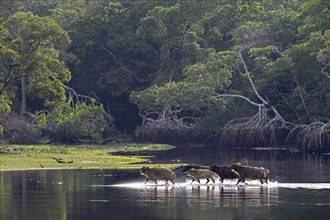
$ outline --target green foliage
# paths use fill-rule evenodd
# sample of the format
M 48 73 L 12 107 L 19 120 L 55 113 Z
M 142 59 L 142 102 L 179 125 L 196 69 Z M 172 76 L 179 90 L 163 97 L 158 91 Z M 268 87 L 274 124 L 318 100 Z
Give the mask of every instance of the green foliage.
M 45 134 L 49 134 L 52 140 L 55 141 L 74 142 L 82 138 L 89 138 L 92 140 L 99 140 L 102 138 L 103 132 L 107 125 L 106 121 L 103 114 L 104 110 L 102 106 L 99 106 L 93 103 L 88 105 L 85 103 L 78 103 L 73 107 L 66 103 L 57 106 L 48 114 L 43 113 L 38 116 L 38 120 L 35 128 Z
M 67 83 L 77 92 L 98 98 L 107 111 L 111 111 L 120 126 L 125 127 L 129 124 L 133 127 L 140 121 L 133 105 L 137 105 L 140 111 L 159 112 L 166 110 L 180 110 L 180 116 L 197 117 L 199 129 L 204 128 L 209 132 L 204 124 L 215 123 L 209 126 L 215 129 L 235 117 L 243 117 L 256 111 L 255 106 L 250 106 L 234 99 L 227 99 L 217 95 L 230 94 L 243 95 L 253 101 L 258 101 L 255 91 L 277 109 L 285 119 L 295 123 L 307 123 L 330 117 L 329 78 L 330 55 L 329 44 L 330 17 L 328 1 L 324 0 L 264 0 L 248 1 L 212 0 L 208 1 L 190 0 L 149 1 L 143 0 L 123 2 L 102 0 L 94 1 L 74 0 L 70 1 L 56 0 L 28 0 L 2 0 L 0 6 L 0 116 L 19 109 L 20 95 L 19 84 L 22 77 L 26 78 L 28 100 L 35 110 L 40 110 L 42 104 L 49 109 L 56 108 L 59 113 L 50 113 L 61 119 L 60 113 L 77 111 L 61 105 L 66 98 L 63 85 Z M 253 91 L 249 80 L 253 80 L 255 87 Z
M 1 50 L 0 48 L 2 65 L 0 71 L 0 83 L 1 87 L 0 94 L 1 97 L 11 99 L 5 103 L 10 103 L 15 95 L 14 91 L 18 81 L 23 77 L 27 79 L 28 96 L 38 98 L 48 104 L 53 106 L 58 102 L 65 100 L 65 92 L 61 83 L 68 82 L 71 78 L 70 72 L 63 62 L 59 58 L 60 51 L 64 49 L 70 41 L 69 37 L 53 19 L 49 17 L 41 17 L 30 12 L 23 12 L 19 11 L 4 20 L 3 24 L 0 28 L 5 30 L 0 37 Z
M 61 27 L 65 28 L 70 28 L 70 25 L 76 21 L 79 17 L 83 16 L 86 11 L 85 2 L 84 0 L 72 0 L 70 1 L 60 1 L 58 2 L 56 7 L 50 9 L 51 17 L 55 19 L 57 23 L 61 25 Z
M 330 16 L 330 5 L 329 1 L 325 0 L 310 0 L 305 2 L 301 6 L 299 12 L 299 17 L 301 21 L 301 24 L 298 29 L 300 34 L 305 37 L 308 37 L 309 33 L 317 31 L 321 31 L 328 30 L 330 29 L 330 22 L 329 24 Z
M 246 74 L 254 81 L 256 90 L 273 105 L 290 121 L 304 123 L 308 122 L 307 117 L 312 121 L 318 120 L 322 118 L 329 118 L 329 84 L 328 75 L 329 57 L 328 8 L 323 0 L 308 0 L 301 5 L 296 1 L 282 1 L 224 2 L 215 6 L 211 1 L 202 6 L 196 5 L 194 1 L 183 10 L 184 1 L 169 7 L 156 8 L 148 13 L 147 18 L 162 24 L 159 30 L 162 36 L 148 34 L 148 38 L 155 36 L 153 40 L 160 43 L 160 59 L 161 65 L 154 82 L 159 86 L 152 86 L 141 92 L 133 92 L 130 98 L 132 102 L 138 105 L 141 111 L 158 111 L 162 109 L 186 109 L 185 114 L 192 116 L 198 114 L 203 115 L 200 121 L 201 125 L 209 117 L 218 118 L 211 109 L 215 109 L 213 96 L 223 92 L 238 94 L 243 94 L 251 99 L 253 93 Z M 224 102 L 222 97 L 217 103 L 224 109 L 217 113 L 222 114 L 222 120 L 213 123 L 224 124 L 223 117 L 228 119 L 234 109 L 229 103 L 241 106 L 241 102 Z M 244 106 L 244 110 L 237 109 L 238 117 L 244 114 L 250 115 L 254 108 Z M 184 54 L 185 47 L 192 44 L 198 45 L 192 53 Z M 196 12 L 197 7 L 201 12 L 208 8 L 207 12 L 203 16 Z M 146 28 L 147 24 L 142 22 L 140 27 L 148 33 Z M 175 46 L 176 56 L 173 60 L 173 47 Z M 178 17 L 173 21 L 174 14 Z M 175 14 L 179 10 L 181 15 Z M 318 111 L 325 108 L 327 111 Z M 318 9 L 322 14 L 317 14 Z M 241 59 L 245 61 L 244 66 Z
M 11 111 L 11 108 L 10 107 L 12 103 L 11 102 L 9 98 L 6 98 L 4 95 L 0 97 L 0 115 L 3 116 L 4 116 Z
M 216 90 L 222 89 L 226 85 L 230 84 L 231 73 L 220 66 L 222 65 L 219 61 L 219 57 L 222 54 L 211 53 L 206 63 L 199 63 L 189 66 L 184 69 L 184 74 L 185 80 L 178 82 L 171 82 L 167 83 L 163 86 L 153 86 L 141 92 L 136 92 L 131 94 L 131 101 L 137 104 L 140 109 L 151 110 L 155 109 L 159 110 L 164 109 L 179 109 L 182 107 L 186 110 L 192 110 L 196 111 L 209 106 L 211 102 L 210 98 L 210 94 L 214 94 Z

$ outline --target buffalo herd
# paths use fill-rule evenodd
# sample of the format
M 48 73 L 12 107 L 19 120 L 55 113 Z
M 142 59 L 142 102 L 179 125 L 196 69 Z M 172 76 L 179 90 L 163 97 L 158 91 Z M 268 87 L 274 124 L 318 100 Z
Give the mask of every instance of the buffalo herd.
M 246 166 L 239 163 L 235 163 L 231 165 L 221 165 L 223 166 L 214 165 L 210 166 L 196 165 L 191 164 L 187 165 L 183 165 L 174 169 L 181 170 L 188 177 L 192 178 L 192 182 L 196 181 L 200 184 L 200 180 L 205 179 L 207 180 L 206 185 L 210 180 L 214 183 L 216 182 L 215 179 L 219 178 L 220 182 L 223 183 L 225 179 L 238 179 L 237 185 L 241 182 L 246 184 L 245 181 L 246 179 L 251 180 L 259 180 L 261 184 L 268 183 L 268 179 L 267 174 L 271 171 L 262 167 L 250 166 Z M 147 177 L 145 184 L 149 180 L 153 180 L 157 185 L 157 180 L 164 180 L 167 185 L 169 180 L 174 185 L 175 174 L 172 170 L 168 168 L 156 167 L 152 168 L 145 166 L 139 169 L 139 173 Z

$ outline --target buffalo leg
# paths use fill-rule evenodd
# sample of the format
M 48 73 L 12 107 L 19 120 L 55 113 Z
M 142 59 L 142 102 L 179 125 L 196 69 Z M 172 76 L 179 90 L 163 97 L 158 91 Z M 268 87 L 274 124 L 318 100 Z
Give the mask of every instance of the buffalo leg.
M 207 178 L 207 180 L 206 184 L 211 180 Z
M 245 183 L 245 181 L 247 177 L 245 174 L 241 179 L 244 184 L 248 185 L 249 184 Z
M 265 179 L 266 184 L 268 184 L 268 180 L 269 180 L 267 176 Z
M 246 177 L 244 176 L 245 177 L 240 177 L 238 180 L 237 184 L 235 185 L 237 185 L 241 182 L 246 184 L 245 181 Z
M 246 177 L 244 177 L 242 181 L 242 182 L 247 185 L 249 184 L 245 183 Z
M 149 179 L 146 179 L 145 183 L 143 184 L 146 184 L 147 183 Z

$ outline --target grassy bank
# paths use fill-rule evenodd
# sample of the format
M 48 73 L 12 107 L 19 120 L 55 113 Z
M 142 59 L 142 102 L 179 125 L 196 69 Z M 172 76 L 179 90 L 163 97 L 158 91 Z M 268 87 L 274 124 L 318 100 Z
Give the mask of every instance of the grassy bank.
M 146 162 L 149 158 L 147 157 L 111 155 L 111 153 L 116 152 L 139 151 L 141 150 L 146 151 L 155 151 L 168 150 L 173 148 L 173 146 L 156 144 L 124 144 L 120 145 L 79 145 L 75 146 L 57 145 L 0 145 L 0 171 L 13 170 L 45 169 L 73 169 L 112 168 L 138 168 L 142 166 L 140 163 Z M 163 166 L 176 166 L 173 164 L 167 164 Z

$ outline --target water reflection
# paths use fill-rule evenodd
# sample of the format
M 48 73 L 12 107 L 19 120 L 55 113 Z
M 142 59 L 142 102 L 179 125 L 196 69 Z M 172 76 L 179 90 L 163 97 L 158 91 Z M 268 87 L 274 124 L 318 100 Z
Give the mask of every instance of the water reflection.
M 236 181 L 226 180 L 224 184 L 200 184 L 187 182 L 182 173 L 176 173 L 178 178 L 175 185 L 162 185 L 144 184 L 145 179 L 135 170 L 103 170 L 102 176 L 95 170 L 71 170 L 11 172 L 0 172 L 0 219 L 121 219 L 250 219 L 310 219 L 328 219 L 330 212 L 330 172 L 328 155 L 306 157 L 295 160 L 264 160 L 257 160 L 248 154 L 234 153 L 230 152 L 229 156 L 224 153 L 215 152 L 213 157 L 220 165 L 228 157 L 235 156 L 235 160 L 245 160 L 249 164 L 265 166 L 271 170 L 269 185 L 261 185 L 257 182 L 249 182 L 248 186 L 243 185 L 235 186 Z M 197 150 L 193 161 L 208 157 Z
M 278 203 L 278 189 L 273 189 L 266 187 L 248 187 L 226 186 L 216 185 L 204 186 L 181 183 L 176 186 L 159 186 L 133 187 L 136 195 L 136 200 L 141 208 L 145 210 L 158 210 L 154 217 L 168 219 L 234 219 L 237 213 L 244 213 L 251 217 L 251 211 L 255 208 L 262 214 L 267 215 L 269 211 L 265 206 L 276 206 Z

